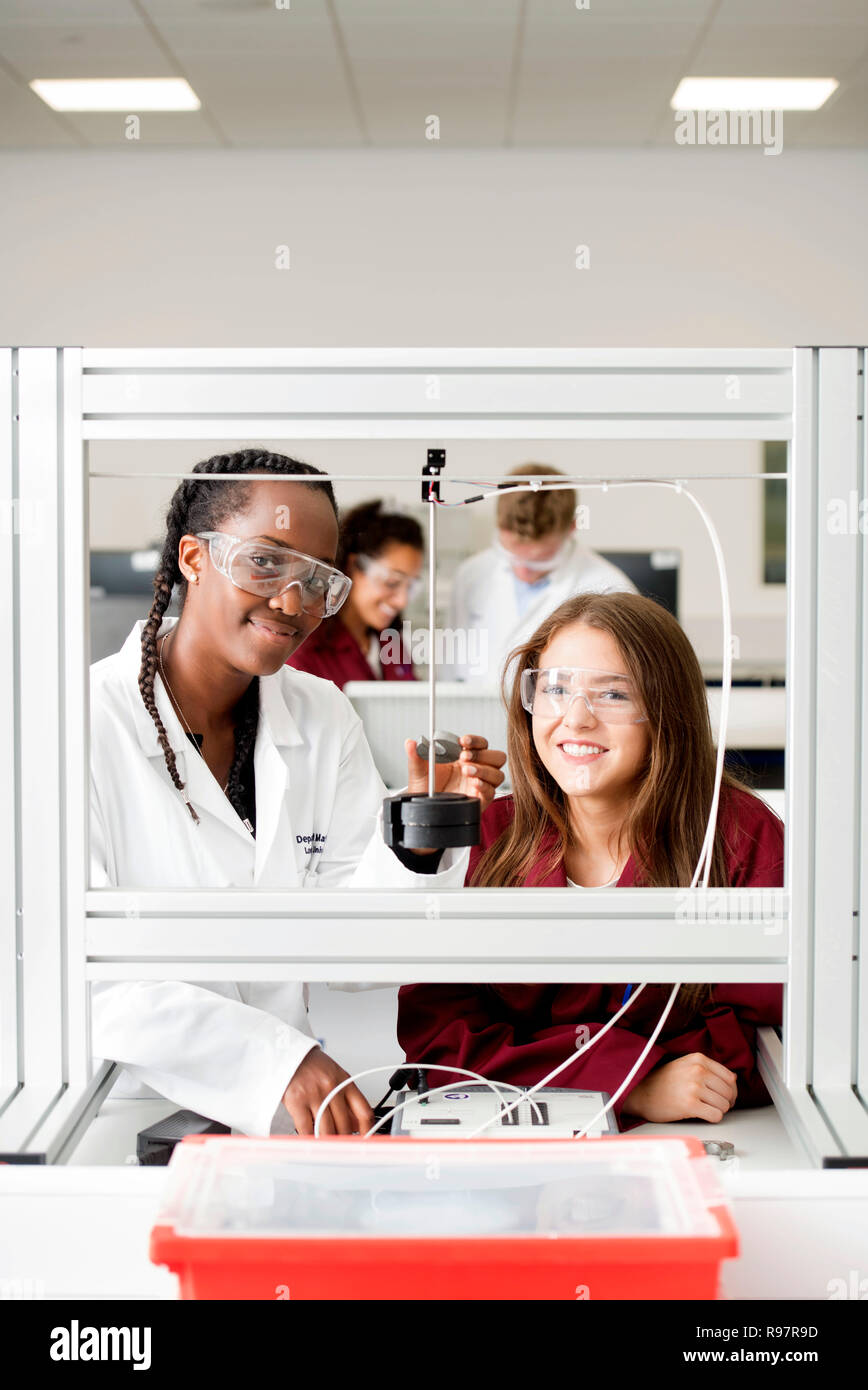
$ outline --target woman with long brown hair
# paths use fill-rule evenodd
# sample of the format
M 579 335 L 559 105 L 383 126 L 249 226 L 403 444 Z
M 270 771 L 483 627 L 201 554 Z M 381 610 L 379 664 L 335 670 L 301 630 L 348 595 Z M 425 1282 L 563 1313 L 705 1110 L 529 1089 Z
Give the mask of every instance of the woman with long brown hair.
M 493 800 L 482 816 L 482 843 L 471 854 L 466 885 L 487 887 L 689 887 L 701 855 L 714 788 L 716 758 L 702 673 L 689 640 L 675 619 L 651 599 L 628 593 L 578 595 L 559 606 L 508 659 L 504 680 L 512 795 Z M 590 985 L 407 985 L 400 991 L 399 1038 L 411 1060 L 466 1067 L 507 1083 L 533 1084 L 607 1023 L 636 986 L 622 982 Z M 756 1025 L 781 1021 L 782 986 L 732 983 L 683 985 L 665 1025 L 615 1112 L 629 1123 L 700 1118 L 717 1123 L 732 1106 L 764 1104 L 769 1099 L 755 1065 Z M 783 825 L 770 808 L 729 772 L 724 771 L 708 887 L 781 887 L 783 880 Z M 671 986 L 647 986 L 615 1026 L 558 1078 L 559 1085 L 614 1093 L 636 1061 L 658 1021 Z

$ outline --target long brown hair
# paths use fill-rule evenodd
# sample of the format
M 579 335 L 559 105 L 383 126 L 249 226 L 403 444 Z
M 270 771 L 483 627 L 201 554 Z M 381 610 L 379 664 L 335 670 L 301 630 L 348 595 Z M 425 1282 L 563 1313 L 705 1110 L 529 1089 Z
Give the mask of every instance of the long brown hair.
M 472 879 L 473 887 L 521 886 L 543 856 L 544 841 L 549 840 L 542 872 L 554 871 L 575 839 L 565 793 L 542 763 L 533 740 L 531 715 L 521 706 L 521 673 L 538 666 L 541 654 L 560 629 L 578 622 L 605 632 L 617 642 L 647 718 L 650 737 L 649 757 L 637 776 L 635 796 L 618 835 L 617 853 L 627 846 L 635 859 L 637 887 L 689 887 L 702 848 L 713 791 L 716 759 L 703 676 L 695 652 L 677 620 L 652 599 L 625 592 L 603 594 L 585 593 L 566 600 L 541 623 L 528 642 L 514 648 L 507 659 L 502 688 L 508 714 L 507 750 L 515 815 L 500 836 L 481 856 Z M 709 878 L 710 887 L 728 884 L 727 861 L 731 849 L 719 815 Z M 678 999 L 693 1009 L 710 998 L 710 985 L 684 985 Z M 729 790 L 746 787 L 725 769 L 721 792 L 721 806 Z

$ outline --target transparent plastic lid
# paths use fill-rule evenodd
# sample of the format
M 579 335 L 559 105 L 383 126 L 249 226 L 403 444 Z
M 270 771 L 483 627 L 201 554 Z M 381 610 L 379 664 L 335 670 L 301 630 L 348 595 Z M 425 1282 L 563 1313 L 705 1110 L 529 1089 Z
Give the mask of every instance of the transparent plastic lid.
M 578 1141 L 445 1143 L 232 1139 L 178 1145 L 169 1166 L 169 1186 L 158 1224 L 173 1226 L 177 1235 L 196 1237 L 421 1237 L 454 1239 L 458 1237 L 715 1236 L 719 1228 L 709 1206 L 724 1203 L 706 1159 L 696 1159 L 678 1139 L 638 1141 Z

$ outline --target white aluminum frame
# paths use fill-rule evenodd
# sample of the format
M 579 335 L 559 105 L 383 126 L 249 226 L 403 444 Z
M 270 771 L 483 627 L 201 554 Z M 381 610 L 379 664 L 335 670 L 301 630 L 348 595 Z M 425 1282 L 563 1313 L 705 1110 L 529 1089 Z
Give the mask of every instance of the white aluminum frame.
M 797 348 L 794 362 L 795 412 L 794 446 L 788 486 L 788 559 L 787 882 L 792 902 L 790 978 L 787 996 L 781 1113 L 814 1140 L 808 1147 L 817 1154 L 819 1118 L 842 1154 L 867 1156 L 865 1044 L 858 1021 L 866 1018 L 865 917 L 866 854 L 862 813 L 868 782 L 868 729 L 865 589 L 867 578 L 865 529 L 839 535 L 830 525 L 830 503 L 866 498 L 865 387 L 866 348 Z
M 45 520 L 49 565 L 24 534 L 4 537 L 2 572 L 15 601 L 0 621 L 11 663 L 0 684 L 0 769 L 13 791 L 4 808 L 0 935 L 0 1153 L 58 1162 L 70 1151 L 112 1083 L 111 1066 L 90 1077 L 85 980 L 116 978 L 422 980 L 780 980 L 786 984 L 784 1043 L 764 1029 L 760 1050 L 762 1071 L 783 1117 L 814 1163 L 829 1155 L 868 1153 L 868 1115 L 863 1094 L 868 1057 L 857 1049 L 859 1005 L 865 1018 L 868 973 L 857 961 L 864 875 L 860 796 L 868 784 L 864 538 L 830 536 L 821 510 L 824 498 L 865 492 L 864 349 L 642 351 L 488 350 L 101 350 L 25 348 L 2 353 L 0 390 L 13 420 L 0 439 L 0 501 L 25 497 Z M 616 895 L 552 890 L 453 890 L 446 892 L 135 892 L 86 889 L 88 569 L 86 442 L 92 439 L 400 438 L 437 444 L 452 438 L 791 439 L 795 444 L 788 486 L 788 631 L 787 892 L 630 890 Z M 825 695 L 839 687 L 844 708 L 816 699 L 820 671 Z

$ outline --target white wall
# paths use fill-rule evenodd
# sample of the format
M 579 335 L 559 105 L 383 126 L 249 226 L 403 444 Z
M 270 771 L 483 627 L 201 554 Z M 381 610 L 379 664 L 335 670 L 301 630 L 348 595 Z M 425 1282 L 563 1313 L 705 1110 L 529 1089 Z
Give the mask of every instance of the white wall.
M 695 494 L 708 506 L 719 530 L 727 562 L 735 632 L 741 661 L 784 662 L 785 652 L 785 588 L 762 583 L 761 484 L 750 479 L 762 466 L 762 447 L 754 442 L 628 441 L 489 443 L 450 441 L 447 450 L 447 476 L 473 478 L 502 474 L 523 461 L 546 461 L 573 475 L 677 474 L 732 473 L 746 477 L 746 482 L 699 482 Z M 579 492 L 591 526 L 581 534 L 585 543 L 602 550 L 678 549 L 682 552 L 680 617 L 702 660 L 720 662 L 720 599 L 716 567 L 704 527 L 690 502 L 662 489 L 632 489 Z M 413 510 L 425 522 L 418 483 L 379 488 L 360 480 L 372 473 L 398 474 L 418 469 L 424 460 L 425 444 L 399 441 L 368 442 L 271 440 L 274 449 L 293 454 L 336 474 L 358 474 L 360 482 L 338 484 L 336 491 L 342 507 L 384 492 L 402 509 Z M 141 479 L 92 481 L 91 544 L 96 549 L 138 548 L 159 537 L 172 483 Z M 187 471 L 198 458 L 240 447 L 238 442 L 156 442 L 92 444 L 90 465 L 95 469 L 141 473 L 153 469 Z M 438 597 L 444 602 L 455 558 L 488 544 L 494 517 L 494 501 L 439 512 L 438 535 L 442 582 Z M 448 499 L 469 495 L 467 489 L 448 490 L 443 495 Z
M 654 151 L 461 151 L 428 147 L 418 152 L 86 151 L 1 154 L 0 177 L 9 195 L 0 229 L 3 340 L 17 344 L 62 343 L 101 346 L 537 345 L 544 346 L 771 346 L 864 341 L 868 300 L 868 264 L 864 252 L 868 207 L 868 157 L 856 151 L 784 151 L 778 158 L 731 147 Z M 590 543 L 603 549 L 679 545 L 684 552 L 684 622 L 705 657 L 717 656 L 718 604 L 710 555 L 688 504 L 637 494 L 593 498 Z M 702 489 L 721 525 L 730 566 L 735 623 L 744 656 L 782 657 L 784 592 L 760 582 L 760 487 L 708 483 Z M 500 471 L 531 456 L 585 472 L 644 469 L 755 472 L 760 460 L 756 445 L 596 444 L 450 447 L 448 467 Z M 159 530 L 160 489 L 102 484 L 94 493 L 93 542 L 100 546 L 139 544 Z M 293 450 L 323 467 L 357 472 L 419 463 L 408 445 L 356 446 L 293 441 Z M 489 513 L 481 507 L 448 516 L 448 527 L 469 549 L 486 539 Z M 154 467 L 135 445 L 107 445 L 94 452 L 94 466 Z M 160 466 L 183 467 L 216 444 L 159 446 Z M 275 247 L 290 245 L 291 270 L 275 269 Z M 575 246 L 590 247 L 590 269 L 575 270 Z M 362 486 L 343 490 L 344 502 L 371 493 Z
M 11 342 L 114 346 L 301 345 L 779 346 L 864 339 L 868 278 L 864 247 L 868 207 L 868 156 L 856 151 L 788 151 L 769 158 L 758 148 L 714 147 L 627 151 L 455 151 L 429 145 L 418 152 L 122 150 L 0 154 L 0 179 L 7 196 L 0 231 L 3 338 Z M 291 248 L 291 270 L 274 269 L 274 247 Z M 575 270 L 575 246 L 590 246 L 590 269 Z

